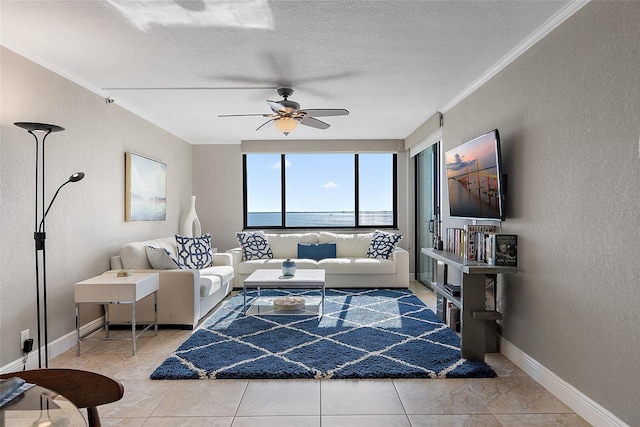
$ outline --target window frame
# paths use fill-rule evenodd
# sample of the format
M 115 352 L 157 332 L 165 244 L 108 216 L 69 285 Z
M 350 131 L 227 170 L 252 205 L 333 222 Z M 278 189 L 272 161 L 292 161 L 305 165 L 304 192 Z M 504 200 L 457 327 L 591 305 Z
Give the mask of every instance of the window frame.
M 258 153 L 242 153 L 243 199 L 243 229 L 250 230 L 266 229 L 269 230 L 288 230 L 311 229 L 398 229 L 398 190 L 397 185 L 398 181 L 397 170 L 397 153 L 382 153 L 392 155 L 392 187 L 393 191 L 392 200 L 392 224 L 380 224 L 360 225 L 359 175 L 359 157 L 360 153 L 353 153 L 354 159 L 354 205 L 355 219 L 354 226 L 328 226 L 324 225 L 314 226 L 286 226 L 286 167 L 284 166 L 286 161 L 286 153 L 281 153 L 280 156 L 281 189 L 280 187 L 281 201 L 281 225 L 265 226 L 249 226 L 247 222 L 248 218 L 248 205 L 247 158 L 247 154 L 260 154 Z M 299 154 L 319 155 L 331 153 L 300 153 Z M 361 153 L 366 155 L 371 153 Z

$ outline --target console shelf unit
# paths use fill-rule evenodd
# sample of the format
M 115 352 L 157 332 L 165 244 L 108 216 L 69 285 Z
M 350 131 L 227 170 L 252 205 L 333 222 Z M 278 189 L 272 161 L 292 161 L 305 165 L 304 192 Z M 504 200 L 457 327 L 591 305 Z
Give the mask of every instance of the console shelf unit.
M 421 252 L 431 258 L 444 264 L 443 283 L 432 282 L 433 289 L 436 293 L 460 308 L 461 332 L 461 351 L 462 357 L 471 360 L 484 360 L 484 355 L 487 348 L 491 349 L 495 348 L 496 339 L 495 332 L 495 320 L 501 319 L 501 314 L 496 311 L 485 309 L 485 279 L 487 275 L 495 278 L 499 274 L 517 274 L 517 267 L 512 267 L 489 265 L 482 262 L 465 261 L 462 257 L 449 252 L 430 248 L 422 248 Z M 461 292 L 459 297 L 453 295 L 444 287 L 448 280 L 448 268 L 452 268 L 461 272 Z M 490 326 L 487 322 L 491 322 Z

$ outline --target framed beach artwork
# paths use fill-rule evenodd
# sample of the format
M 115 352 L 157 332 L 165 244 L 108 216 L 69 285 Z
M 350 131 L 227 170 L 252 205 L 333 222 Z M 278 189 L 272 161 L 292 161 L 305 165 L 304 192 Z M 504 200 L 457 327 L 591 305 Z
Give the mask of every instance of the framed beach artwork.
M 166 164 L 132 152 L 125 152 L 125 222 L 142 221 L 166 221 L 166 189 L 167 177 L 166 172 L 167 168 Z

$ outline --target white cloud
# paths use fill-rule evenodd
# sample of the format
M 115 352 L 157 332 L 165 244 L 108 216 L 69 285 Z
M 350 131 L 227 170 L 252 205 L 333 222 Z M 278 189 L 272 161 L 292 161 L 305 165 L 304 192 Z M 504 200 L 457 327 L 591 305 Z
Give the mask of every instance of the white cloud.
M 330 181 L 325 184 L 322 185 L 322 187 L 326 189 L 330 189 L 337 188 L 338 186 L 337 184 L 332 181 Z
M 280 169 L 281 167 L 281 162 L 279 161 L 272 165 L 272 168 L 276 169 Z M 285 168 L 288 168 L 292 166 L 292 163 L 288 160 L 285 159 Z

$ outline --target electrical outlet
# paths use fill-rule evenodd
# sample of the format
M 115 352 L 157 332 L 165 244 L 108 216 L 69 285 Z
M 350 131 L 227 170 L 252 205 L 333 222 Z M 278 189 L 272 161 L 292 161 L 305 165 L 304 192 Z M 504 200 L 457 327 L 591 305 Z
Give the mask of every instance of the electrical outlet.
M 26 330 L 22 331 L 20 334 L 20 347 L 18 347 L 22 350 L 24 347 L 24 342 L 30 338 L 30 333 L 29 329 Z

